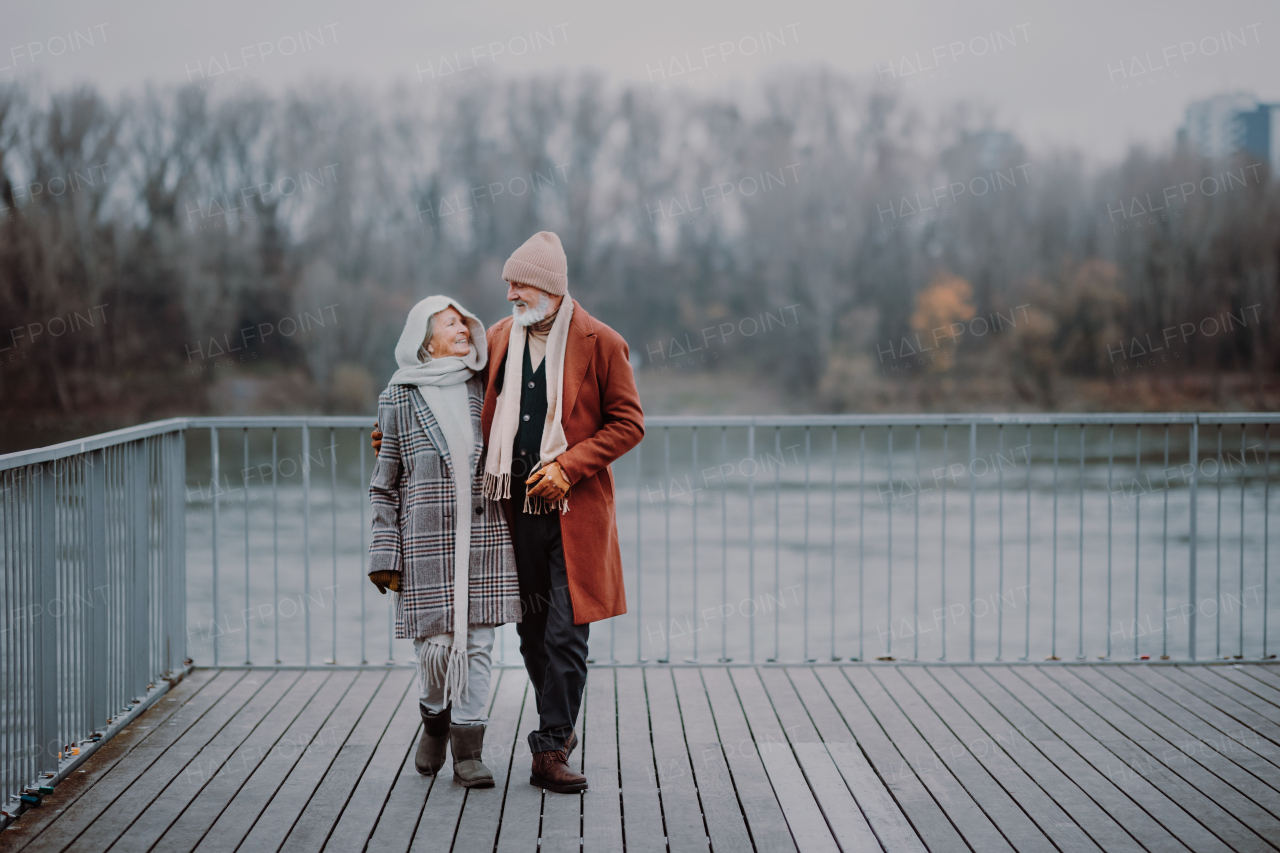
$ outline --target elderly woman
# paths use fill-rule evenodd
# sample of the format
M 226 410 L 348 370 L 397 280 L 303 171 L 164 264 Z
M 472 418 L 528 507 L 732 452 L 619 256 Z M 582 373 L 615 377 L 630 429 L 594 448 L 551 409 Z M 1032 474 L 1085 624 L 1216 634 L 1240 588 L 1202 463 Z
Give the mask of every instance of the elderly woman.
M 411 311 L 395 351 L 399 368 L 380 397 L 378 422 L 383 434 L 370 488 L 373 511 L 369 577 L 384 595 L 388 588 L 396 593 L 396 637 L 413 639 L 418 662 L 423 731 L 415 757 L 418 772 L 431 776 L 444 765 L 446 743 L 452 747 L 454 780 L 467 787 L 492 787 L 494 777 L 481 761 L 495 626 L 519 619 L 519 590 L 511 538 L 499 505 L 482 497 L 483 470 L 478 466 L 483 446 L 481 420 L 487 355 L 485 329 L 478 319 L 447 296 L 432 296 L 418 303 Z

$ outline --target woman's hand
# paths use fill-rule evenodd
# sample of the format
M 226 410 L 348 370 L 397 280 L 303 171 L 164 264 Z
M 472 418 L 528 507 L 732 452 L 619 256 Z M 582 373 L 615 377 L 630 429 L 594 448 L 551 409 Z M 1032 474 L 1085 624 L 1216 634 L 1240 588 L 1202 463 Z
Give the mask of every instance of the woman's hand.
M 380 430 L 378 423 L 375 421 L 374 427 L 371 436 L 371 443 L 376 455 L 380 452 L 383 434 Z
M 385 595 L 388 589 L 394 592 L 400 592 L 401 573 L 396 571 L 385 570 L 383 571 L 376 571 L 369 574 L 370 581 L 376 586 L 380 593 Z

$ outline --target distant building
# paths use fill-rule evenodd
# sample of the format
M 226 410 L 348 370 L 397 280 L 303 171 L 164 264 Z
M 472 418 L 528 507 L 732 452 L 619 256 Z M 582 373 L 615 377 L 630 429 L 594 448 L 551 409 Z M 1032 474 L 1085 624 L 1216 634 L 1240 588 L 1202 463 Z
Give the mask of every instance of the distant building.
M 1239 153 L 1247 153 L 1269 163 L 1273 175 L 1280 175 L 1280 104 L 1264 104 L 1251 94 L 1240 92 L 1220 95 L 1192 103 L 1187 109 L 1186 122 L 1178 132 L 1179 142 L 1215 159 L 1225 159 Z

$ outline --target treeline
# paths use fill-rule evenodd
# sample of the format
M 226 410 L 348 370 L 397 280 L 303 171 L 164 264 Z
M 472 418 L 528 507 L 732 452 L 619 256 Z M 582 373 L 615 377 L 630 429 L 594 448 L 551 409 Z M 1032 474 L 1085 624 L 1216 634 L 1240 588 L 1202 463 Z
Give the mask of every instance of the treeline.
M 471 81 L 443 89 L 404 88 L 378 93 L 323 83 L 279 95 L 189 87 L 107 100 L 89 87 L 42 96 L 16 85 L 0 90 L 0 391 L 8 419 L 96 411 L 141 416 L 232 407 L 243 383 L 285 376 L 259 405 L 327 411 L 363 410 L 394 367 L 391 351 L 409 305 L 426 294 L 450 292 L 490 322 L 506 313 L 501 263 L 534 230 L 558 231 L 569 255 L 570 291 L 627 338 L 642 372 L 727 371 L 767 377 L 804 407 L 866 409 L 874 383 L 990 382 L 989 365 L 999 364 L 1002 383 L 1028 405 L 1061 407 L 1063 379 L 1120 377 L 1147 370 L 1275 376 L 1278 365 L 1276 293 L 1280 291 L 1280 184 L 1256 157 L 1216 164 L 1187 151 L 1136 151 L 1100 170 L 1072 151 L 1028 151 L 1015 137 L 961 107 L 935 120 L 920 115 L 909 103 L 828 73 L 775 76 L 743 101 L 611 86 L 590 75 Z

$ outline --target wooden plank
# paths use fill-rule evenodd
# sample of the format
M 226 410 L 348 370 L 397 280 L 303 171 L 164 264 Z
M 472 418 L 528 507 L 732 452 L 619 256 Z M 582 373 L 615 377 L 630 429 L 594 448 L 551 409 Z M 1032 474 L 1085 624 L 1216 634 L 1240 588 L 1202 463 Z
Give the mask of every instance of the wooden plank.
M 961 850 L 967 846 L 956 828 L 910 764 L 905 762 L 892 737 L 881 725 L 840 668 L 816 667 L 813 671 L 868 763 L 929 850 Z M 861 768 L 846 748 L 832 754 L 839 766 L 842 761 L 846 779 L 850 771 L 861 774 Z M 834 736 L 827 739 L 829 743 L 839 740 Z
M 716 730 L 704 684 L 698 669 L 678 667 L 671 670 L 694 779 L 699 795 L 711 846 L 714 851 L 751 850 L 751 840 L 737 795 L 725 752 Z M 599 847 L 586 849 L 607 849 Z
M 127 797 L 121 803 L 121 795 L 130 789 L 158 763 L 163 761 L 170 768 L 173 760 L 165 761 L 169 751 L 185 738 L 190 738 L 187 744 L 200 742 L 201 732 L 208 732 L 205 741 L 252 696 L 262 684 L 262 679 L 240 672 L 218 678 L 175 714 L 164 726 L 164 732 L 155 732 L 134 750 L 129 761 L 120 763 L 97 785 L 43 832 L 32 848 L 60 850 L 92 827 L 119 804 L 120 808 L 137 813 L 142 808 Z
M 561 794 L 548 791 L 544 793 L 540 847 L 541 853 L 560 853 L 570 851 L 577 853 L 581 847 L 583 801 L 584 793 Z M 579 746 L 569 758 L 569 765 L 575 772 L 582 772 L 584 752 L 581 741 L 584 734 L 582 716 L 584 708 L 580 708 L 579 719 L 574 721 L 574 727 L 579 739 Z
M 449 779 L 441 779 L 438 775 L 424 776 L 417 772 L 415 764 L 416 746 L 421 729 L 421 719 L 419 714 L 419 725 L 415 728 L 410 745 L 395 781 L 387 796 L 365 849 L 379 853 L 407 853 L 419 825 L 421 814 L 435 784 L 449 784 Z
M 256 762 L 255 750 L 246 752 L 242 749 L 265 724 L 270 727 L 269 719 L 285 704 L 284 714 L 290 721 L 309 697 L 309 693 L 300 700 L 292 691 L 301 674 L 298 670 L 275 673 L 258 693 L 199 751 L 181 773 L 162 792 L 150 797 L 148 787 L 135 784 L 129 793 L 145 804 L 145 808 L 116 842 L 122 850 L 148 850 L 186 813 L 194 800 L 217 778 L 231 782 L 236 789 L 245 777 L 245 759 Z M 100 820 L 94 827 L 94 836 L 103 831 Z M 113 815 L 123 810 L 112 809 Z M 278 727 L 282 731 L 288 721 Z M 166 843 L 166 849 L 174 849 Z
M 196 847 L 200 851 L 234 851 L 253 826 L 303 752 L 304 748 L 326 724 L 333 710 L 358 677 L 355 671 L 334 671 L 250 776 L 243 784 Z
M 1078 679 L 1102 691 L 1154 732 L 1168 733 L 1147 751 L 1160 751 L 1159 760 L 1257 831 L 1262 827 L 1273 827 L 1280 832 L 1276 819 L 1280 811 L 1280 792 L 1260 782 L 1245 766 L 1252 764 L 1270 765 L 1235 741 L 1222 738 L 1214 729 L 1176 705 L 1132 675 L 1118 669 L 1107 674 L 1087 671 L 1079 674 Z M 1231 758 L 1225 752 L 1232 746 Z
M 709 844 L 698 788 L 694 780 L 671 669 L 664 667 L 645 670 L 644 674 L 652 729 L 653 748 L 657 767 L 657 781 L 662 798 L 665 821 L 670 845 L 673 850 L 706 851 Z
M 613 667 L 591 667 L 588 672 L 585 701 L 583 744 L 579 747 L 583 752 L 583 767 L 590 786 L 582 801 L 583 851 L 623 850 L 623 845 L 617 745 L 616 687 Z
M 642 671 L 638 668 L 618 668 L 615 673 L 617 694 L 619 761 L 624 821 L 624 838 L 627 851 L 665 851 L 667 847 L 663 822 L 662 804 L 656 784 L 654 758 L 651 744 L 650 721 Z
M 1151 814 L 1159 814 L 1162 820 L 1176 824 L 1177 816 L 1170 813 L 1174 809 L 1185 816 L 1162 792 L 1143 776 L 1132 774 L 1129 765 L 1096 739 L 1069 715 L 1060 710 L 1016 675 L 1013 667 L 982 666 L 958 668 L 957 672 L 978 692 L 985 696 L 1009 723 L 1024 734 L 1048 759 L 1089 794 L 1091 798 L 1148 850 L 1180 850 L 1187 846 Z M 1193 841 L 1198 838 L 1211 847 L 1217 840 L 1196 824 L 1186 829 Z M 1129 749 L 1137 753 L 1137 747 L 1130 745 Z
M 825 748 L 884 850 L 908 853 L 924 853 L 925 847 L 891 793 L 873 769 L 813 669 L 807 668 L 789 668 L 788 673 L 795 691 Z
M 403 765 L 412 759 L 421 722 L 416 695 L 416 685 L 409 688 L 409 696 L 401 701 L 357 785 L 346 805 L 326 845 L 326 849 L 337 851 L 364 849 L 372 834 Z
M 324 777 L 280 849 L 289 853 L 310 853 L 321 850 L 367 766 L 393 715 L 405 702 L 405 698 L 416 677 L 414 672 L 407 670 L 393 670 L 388 673 L 325 773 Z
M 1280 725 L 1276 721 L 1280 708 L 1229 680 L 1221 674 L 1225 667 L 1181 666 L 1177 667 L 1163 667 L 1160 674 L 1179 684 L 1225 714 L 1275 743 L 1280 743 Z M 1193 689 L 1198 682 L 1199 689 Z
M 1210 671 L 1219 676 L 1228 680 L 1269 704 L 1271 708 L 1265 712 L 1259 707 L 1259 712 L 1273 721 L 1280 718 L 1280 688 L 1270 686 L 1265 682 L 1253 677 L 1246 673 L 1247 666 L 1237 664 L 1229 667 L 1213 667 Z
M 844 783 L 839 771 L 807 714 L 785 670 L 778 668 L 766 668 L 757 672 L 780 723 L 779 729 L 787 740 L 805 780 L 825 819 L 830 832 L 840 849 L 878 851 L 881 846 L 853 795 Z
M 1006 752 L 1035 783 L 1060 806 L 1073 822 L 1104 850 L 1136 853 L 1145 849 L 1085 792 L 1075 780 L 1067 776 L 1017 728 L 1010 724 L 987 699 L 959 676 L 951 666 L 929 666 L 925 672 L 981 727 L 989 741 L 1008 745 Z
M 264 758 L 275 748 L 280 738 L 328 679 L 330 673 L 320 671 L 302 672 L 286 695 L 222 767 L 164 834 L 161 847 L 167 851 L 188 851 L 194 849 Z
M 809 851 L 836 851 L 838 847 L 830 828 L 789 744 L 755 668 L 734 668 L 730 673 L 750 729 L 756 750 L 760 756 L 797 846 L 802 853 Z
M 54 820 L 69 809 L 123 760 L 145 739 L 153 733 L 161 730 L 173 715 L 214 679 L 221 674 L 221 670 L 199 669 L 190 673 L 138 718 L 100 746 L 76 772 L 55 787 L 54 792 L 44 797 L 40 808 L 30 809 L 0 835 L 6 850 L 21 851 Z
M 983 812 L 1015 850 L 1053 850 L 1053 845 L 1045 833 L 1014 800 L 959 737 L 939 718 L 938 714 L 906 680 L 898 667 L 877 667 L 868 670 L 902 713 Z M 986 744 L 985 737 L 980 742 Z
M 494 671 L 495 679 L 483 760 L 493 773 L 496 786 L 490 789 L 473 789 L 469 792 L 454 842 L 453 853 L 492 853 L 496 841 L 514 753 L 519 743 L 520 734 L 519 727 L 521 713 L 530 684 L 523 668 L 501 668 Z M 527 785 L 527 777 L 514 780 L 519 784 Z
M 726 757 L 748 827 L 757 851 L 793 851 L 797 849 L 779 800 L 769 780 L 733 683 L 726 668 L 711 667 L 702 669 L 703 682 L 723 751 Z
M 525 695 L 519 723 L 517 727 L 503 806 L 502 816 L 495 853 L 528 853 L 537 849 L 544 795 L 542 789 L 529 784 L 532 766 L 532 756 L 528 746 L 527 734 L 538 727 L 539 721 L 534 692 L 531 683 Z
M 1129 765 L 1132 772 L 1145 776 L 1185 812 L 1231 847 L 1257 849 L 1257 841 L 1245 827 L 1270 818 L 1222 780 L 1190 760 L 1161 733 L 1175 728 L 1169 721 L 1088 667 L 1048 668 L 1048 672 L 1029 671 L 1022 673 L 1029 684 L 1087 729 Z M 1186 828 L 1193 826 L 1173 810 L 1166 811 L 1170 818 L 1179 822 L 1176 826 L 1159 813 L 1152 814 L 1186 841 Z M 1202 838 L 1200 844 L 1212 843 Z
M 1241 664 L 1239 670 L 1276 690 L 1280 690 L 1280 666 L 1273 664 Z
M 974 850 L 1011 850 L 1010 844 L 948 765 L 942 762 L 927 741 L 914 727 L 867 667 L 843 667 L 842 671 L 911 767 Z
M 934 748 L 959 771 L 965 764 L 974 765 L 966 772 L 975 779 L 965 784 L 1016 850 L 1039 849 L 1045 846 L 1083 850 L 1099 849 L 1078 824 L 1027 775 L 1002 745 L 1002 739 L 990 737 L 946 691 L 921 667 L 901 667 L 875 670 L 882 683 Z M 975 767 L 983 769 L 984 775 L 976 774 Z
M 278 850 L 314 794 L 341 748 L 354 729 L 378 688 L 388 676 L 389 672 L 365 670 L 360 672 L 352 686 L 338 703 L 317 736 L 308 743 L 296 763 L 238 849 L 239 853 L 259 853 Z

